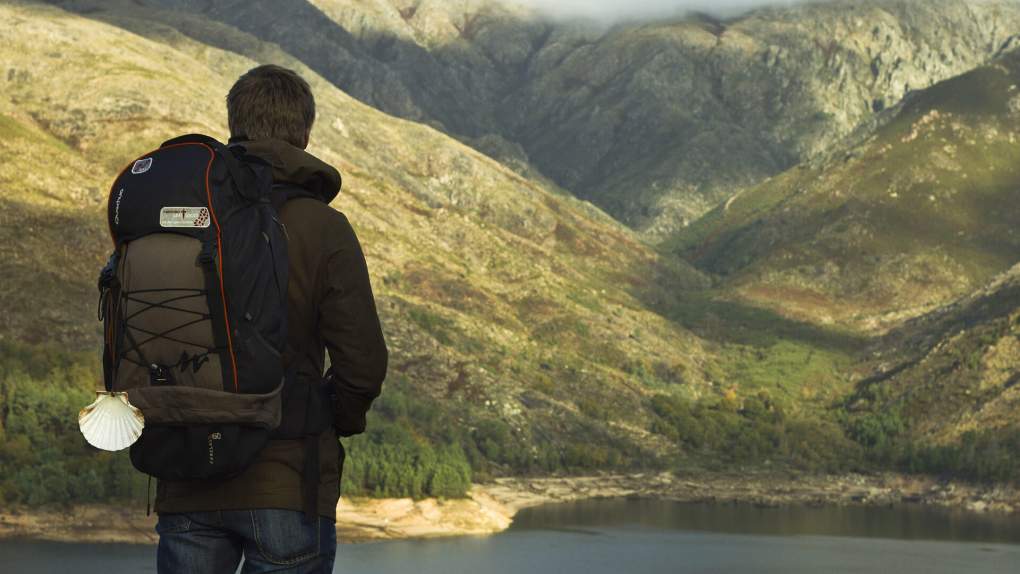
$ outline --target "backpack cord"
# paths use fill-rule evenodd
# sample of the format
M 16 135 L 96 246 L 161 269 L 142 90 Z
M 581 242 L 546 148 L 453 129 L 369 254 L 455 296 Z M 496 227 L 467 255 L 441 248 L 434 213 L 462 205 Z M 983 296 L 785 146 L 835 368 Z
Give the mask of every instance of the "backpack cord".
M 175 307 L 168 304 L 181 300 L 202 296 L 207 291 L 195 289 L 148 289 L 121 292 L 121 298 L 125 301 L 135 302 L 144 306 L 123 319 L 125 326 L 124 332 L 129 340 L 130 346 L 124 349 L 120 353 L 121 358 L 144 368 L 148 368 L 152 365 L 141 352 L 141 347 L 157 339 L 163 339 L 182 344 L 206 349 L 206 352 L 196 357 L 206 356 L 214 352 L 220 353 L 219 347 L 207 347 L 188 341 L 169 336 L 173 332 L 211 319 L 211 314 Z M 196 315 L 197 319 L 181 324 L 161 332 L 157 332 L 130 325 L 130 320 L 146 312 L 158 308 Z M 182 292 L 194 292 L 186 295 L 180 295 L 159 301 L 153 302 L 130 296 L 139 293 L 170 292 Z M 138 343 L 131 330 L 150 336 Z M 126 356 L 130 351 L 134 351 L 141 362 L 135 361 Z M 182 356 L 181 360 L 170 368 L 180 367 L 187 360 Z
M 122 359 L 127 359 L 127 353 L 133 349 L 141 361 L 141 363 L 136 363 L 147 367 L 151 364 L 142 352 L 140 347 L 131 332 L 132 328 L 125 324 L 125 328 L 123 330 L 124 335 L 127 337 L 131 346 L 124 350 L 121 355 Z

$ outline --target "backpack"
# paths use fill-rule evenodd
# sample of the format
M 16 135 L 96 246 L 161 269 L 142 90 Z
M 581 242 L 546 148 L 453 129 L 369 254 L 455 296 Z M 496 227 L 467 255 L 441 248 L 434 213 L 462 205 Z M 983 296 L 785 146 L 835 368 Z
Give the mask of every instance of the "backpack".
M 327 385 L 298 383 L 285 367 L 288 269 L 286 233 L 276 214 L 284 199 L 275 197 L 270 166 L 246 154 L 242 146 L 227 146 L 205 135 L 188 135 L 170 140 L 127 166 L 115 180 L 109 197 L 108 220 L 114 251 L 100 276 L 100 318 L 104 324 L 103 378 L 108 391 L 127 392 L 130 401 L 145 417 L 145 429 L 129 451 L 134 467 L 152 477 L 174 481 L 228 478 L 243 471 L 272 437 L 305 439 L 305 509 L 313 504 L 311 481 L 318 471 L 317 436 L 333 422 Z

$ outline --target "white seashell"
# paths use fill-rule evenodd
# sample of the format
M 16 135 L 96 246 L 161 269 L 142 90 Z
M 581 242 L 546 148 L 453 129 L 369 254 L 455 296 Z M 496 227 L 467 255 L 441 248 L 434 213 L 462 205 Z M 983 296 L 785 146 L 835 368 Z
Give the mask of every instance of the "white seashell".
M 79 428 L 89 444 L 102 450 L 117 451 L 128 447 L 138 439 L 144 426 L 144 417 L 140 410 L 130 404 L 126 393 L 116 393 L 97 391 L 98 399 L 79 412 Z

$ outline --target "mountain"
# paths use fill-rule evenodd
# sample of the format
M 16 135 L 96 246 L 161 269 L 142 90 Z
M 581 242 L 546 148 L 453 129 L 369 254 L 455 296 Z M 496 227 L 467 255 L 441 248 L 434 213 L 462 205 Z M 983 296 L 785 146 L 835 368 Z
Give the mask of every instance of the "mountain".
M 704 389 L 707 354 L 700 339 L 651 310 L 646 300 L 668 290 L 704 284 L 700 274 L 658 255 L 627 229 L 589 205 L 528 180 L 475 151 L 426 126 L 388 116 L 353 99 L 291 57 L 266 44 L 266 59 L 292 66 L 309 78 L 317 96 L 318 116 L 310 151 L 341 169 L 346 185 L 335 205 L 348 215 L 364 244 L 391 353 L 390 389 L 395 397 L 405 392 L 419 403 L 439 404 L 465 432 L 484 424 L 530 465 L 533 444 L 557 467 L 566 445 L 598 443 L 624 464 L 671 451 L 672 446 L 647 431 L 647 396 L 663 388 Z M 98 349 L 95 278 L 109 251 L 104 212 L 107 186 L 125 163 L 178 133 L 201 132 L 226 139 L 224 96 L 234 80 L 257 62 L 198 42 L 169 26 L 125 12 L 117 13 L 125 27 L 51 7 L 31 3 L 0 6 L 3 96 L 0 100 L 0 147 L 5 158 L 0 171 L 4 279 L 0 293 L 4 319 L 0 342 L 58 345 L 71 350 Z M 628 372 L 646 368 L 649 384 L 635 383 Z M 147 38 L 125 30 L 145 28 Z M 95 388 L 96 379 L 80 383 Z
M 170 137 L 194 131 L 225 139 L 224 95 L 238 75 L 261 62 L 281 63 L 308 77 L 319 109 L 310 151 L 342 170 L 346 187 L 333 205 L 348 215 L 364 244 L 391 356 L 391 372 L 366 436 L 352 441 L 349 492 L 407 496 L 465 491 L 465 466 L 477 477 L 632 469 L 768 467 L 830 472 L 891 467 L 940 472 L 965 459 L 955 454 L 976 426 L 1012 429 L 1009 411 L 1015 403 L 1015 294 L 1019 213 L 1016 146 L 1020 60 L 1008 40 L 1017 8 L 1004 2 L 846 2 L 762 10 L 727 21 L 704 17 L 611 26 L 543 21 L 525 9 L 487 1 L 396 3 L 385 0 L 317 1 L 77 0 L 0 4 L 0 154 L 0 307 L 0 499 L 40 501 L 125 494 L 72 484 L 66 477 L 87 476 L 94 486 L 123 475 L 123 467 L 96 469 L 70 421 L 99 381 L 93 360 L 99 340 L 94 279 L 108 252 L 104 210 L 107 187 L 124 164 Z M 441 467 L 461 477 L 456 485 L 430 491 Z M 837 39 L 823 59 L 810 38 Z
M 8 48 L 2 55 L 3 195 L 4 281 L 0 293 L 5 318 L 0 330 L 0 452 L 0 487 L 11 500 L 54 500 L 39 485 L 89 471 L 95 478 L 124 471 L 97 469 L 69 421 L 99 383 L 93 362 L 80 363 L 80 350 L 93 356 L 99 345 L 94 279 L 108 252 L 104 211 L 106 188 L 123 165 L 168 138 L 196 130 L 224 139 L 225 113 L 222 98 L 236 77 L 259 62 L 270 61 L 293 67 L 309 78 L 318 99 L 318 116 L 310 151 L 342 169 L 346 186 L 334 205 L 348 215 L 364 244 L 392 359 L 386 391 L 373 412 L 369 435 L 353 443 L 351 459 L 397 465 L 375 476 L 371 467 L 351 467 L 349 491 L 420 496 L 438 464 L 469 462 L 476 476 L 671 467 L 680 456 L 713 464 L 788 459 L 803 467 L 837 468 L 844 464 L 832 456 L 846 441 L 830 417 L 829 406 L 852 389 L 846 372 L 858 340 L 746 306 L 714 303 L 710 279 L 682 261 L 659 253 L 602 211 L 538 180 L 530 179 L 427 126 L 387 115 L 350 97 L 280 48 L 216 22 L 123 2 L 68 11 L 39 2 L 0 6 L 0 38 Z M 677 438 L 686 405 L 696 406 L 695 424 L 711 439 L 694 443 Z M 200 33 L 242 47 L 257 60 L 198 41 Z M 99 485 L 81 496 L 122 495 Z M 814 429 L 806 440 L 788 438 L 806 428 Z M 53 492 L 80 493 L 70 483 Z
M 874 124 L 823 158 L 794 168 L 727 201 L 666 244 L 669 249 L 721 278 L 736 299 L 773 309 L 786 316 L 877 333 L 971 294 L 1020 261 L 1020 148 L 1016 145 L 1020 126 L 1020 53 L 1011 52 L 984 66 L 911 95 L 903 103 L 883 113 Z
M 1017 476 L 1020 429 L 1015 411 L 1020 401 L 1020 256 L 1020 172 L 1017 139 L 1020 128 L 1020 52 L 1010 50 L 986 65 L 917 92 L 865 124 L 852 136 L 823 155 L 735 196 L 662 245 L 719 279 L 716 301 L 738 302 L 770 310 L 786 318 L 871 335 L 853 362 L 854 390 L 841 400 L 838 415 L 846 432 L 874 461 L 915 471 L 952 474 L 984 481 L 1011 480 Z
M 431 125 L 533 177 L 542 175 L 657 241 L 666 237 L 740 191 L 824 152 L 873 116 L 910 93 L 983 64 L 1020 32 L 1020 6 L 1008 0 L 845 0 L 758 10 L 728 19 L 699 15 L 663 21 L 604 24 L 580 21 L 549 21 L 527 9 L 494 0 L 258 0 L 252 1 L 140 0 L 117 10 L 148 10 L 148 17 L 189 23 L 178 28 L 202 42 L 254 58 L 261 49 L 255 39 L 276 44 L 352 96 L 388 113 Z M 104 3 L 79 1 L 60 4 L 100 16 Z

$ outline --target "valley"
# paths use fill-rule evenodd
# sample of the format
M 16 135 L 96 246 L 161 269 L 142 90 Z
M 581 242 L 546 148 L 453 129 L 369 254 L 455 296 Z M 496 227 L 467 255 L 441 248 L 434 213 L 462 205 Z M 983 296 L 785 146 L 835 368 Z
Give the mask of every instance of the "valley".
M 107 187 L 121 166 L 168 138 L 193 131 L 227 139 L 223 95 L 239 74 L 263 61 L 292 67 L 311 81 L 319 109 L 309 151 L 341 169 L 346 186 L 333 206 L 349 216 L 365 249 L 392 359 L 386 390 L 370 416 L 369 434 L 350 440 L 344 493 L 360 497 L 464 498 L 475 484 L 520 477 L 565 477 L 607 473 L 721 473 L 774 468 L 816 476 L 897 471 L 1005 484 L 1020 477 L 1018 419 L 1020 208 L 1020 55 L 1020 7 L 1007 1 L 848 1 L 764 9 L 723 20 L 699 14 L 673 20 L 606 25 L 543 20 L 523 7 L 478 0 L 255 2 L 77 0 L 0 3 L 0 264 L 5 278 L 0 293 L 0 499 L 19 506 L 100 502 L 145 492 L 124 456 L 97 455 L 84 447 L 72 418 L 98 385 L 95 276 L 108 254 L 104 215 Z M 460 477 L 439 487 L 436 475 Z

